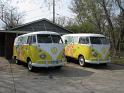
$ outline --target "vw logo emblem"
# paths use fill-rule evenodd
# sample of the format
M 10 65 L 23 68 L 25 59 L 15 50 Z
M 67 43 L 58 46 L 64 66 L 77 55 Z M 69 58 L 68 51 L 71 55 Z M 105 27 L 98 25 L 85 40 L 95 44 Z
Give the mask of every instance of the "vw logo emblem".
M 51 48 L 51 52 L 54 54 L 56 54 L 58 50 L 56 47 L 52 47 L 54 48 Z

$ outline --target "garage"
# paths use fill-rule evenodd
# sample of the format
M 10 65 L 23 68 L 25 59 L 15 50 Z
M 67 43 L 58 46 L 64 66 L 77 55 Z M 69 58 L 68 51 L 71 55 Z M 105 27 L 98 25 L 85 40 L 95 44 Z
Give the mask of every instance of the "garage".
M 46 19 L 42 19 L 38 20 L 28 23 L 21 25 L 15 28 L 11 29 L 11 31 L 0 30 L 0 56 L 5 57 L 8 59 L 11 59 L 12 58 L 13 50 L 13 45 L 15 37 L 22 34 L 31 32 L 40 31 L 53 31 L 58 33 L 62 35 L 65 34 L 72 33 L 72 32 L 68 30 L 57 24 L 53 23 L 50 21 Z

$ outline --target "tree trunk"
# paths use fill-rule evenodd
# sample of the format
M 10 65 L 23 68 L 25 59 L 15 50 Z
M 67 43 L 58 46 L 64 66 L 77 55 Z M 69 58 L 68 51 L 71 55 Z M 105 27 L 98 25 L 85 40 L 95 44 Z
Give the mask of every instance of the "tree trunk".
M 116 40 L 114 33 L 114 28 L 112 22 L 110 18 L 110 15 L 108 13 L 107 6 L 106 8 L 105 0 L 103 0 L 102 5 L 105 12 L 106 18 L 108 22 L 110 31 L 110 36 L 112 40 L 111 39 L 112 43 L 112 46 L 114 50 L 114 54 L 115 56 L 117 52 L 116 49 L 116 43 L 115 38 Z

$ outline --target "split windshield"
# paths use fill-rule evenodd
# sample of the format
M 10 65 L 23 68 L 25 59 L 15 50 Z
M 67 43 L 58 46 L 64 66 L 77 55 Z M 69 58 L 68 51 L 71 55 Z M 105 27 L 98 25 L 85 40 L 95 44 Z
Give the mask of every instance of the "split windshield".
M 45 34 L 38 34 L 37 37 L 38 43 L 63 43 L 61 37 L 59 35 L 55 35 Z
M 109 44 L 109 40 L 105 37 L 90 37 L 90 40 L 91 44 Z

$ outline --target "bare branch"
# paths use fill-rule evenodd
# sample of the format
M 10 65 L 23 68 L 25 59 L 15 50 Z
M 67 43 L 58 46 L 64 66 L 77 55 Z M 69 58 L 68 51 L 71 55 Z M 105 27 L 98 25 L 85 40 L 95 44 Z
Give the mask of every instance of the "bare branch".
M 0 20 L 6 25 L 6 29 L 8 29 L 8 30 L 20 24 L 22 19 L 24 15 L 23 15 L 17 11 L 17 8 L 9 5 L 8 2 L 9 1 L 3 2 L 0 0 L 1 4 L 0 2 Z

